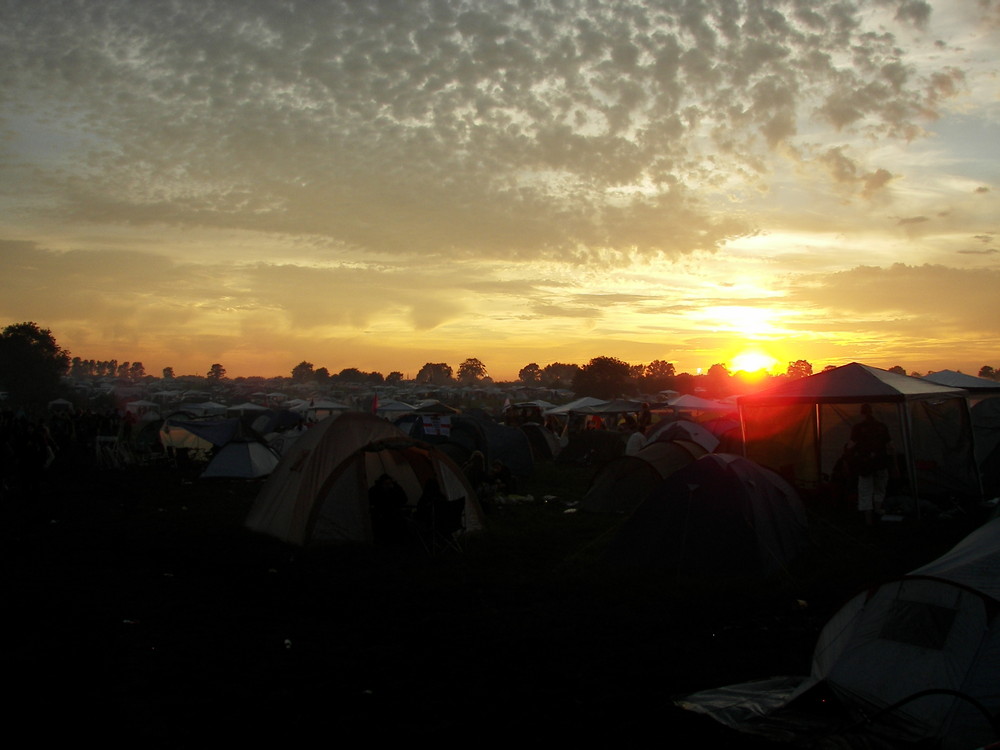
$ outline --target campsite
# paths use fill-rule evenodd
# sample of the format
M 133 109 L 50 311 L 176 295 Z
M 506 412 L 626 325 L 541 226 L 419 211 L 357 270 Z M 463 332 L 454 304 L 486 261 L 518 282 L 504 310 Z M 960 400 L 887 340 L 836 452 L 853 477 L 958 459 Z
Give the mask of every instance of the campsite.
M 537 401 L 512 404 L 508 420 L 479 408 L 393 402 L 390 416 L 332 401 L 305 402 L 299 411 L 204 404 L 159 417 L 150 401 L 137 422 L 55 407 L 40 426 L 4 411 L 4 442 L 16 459 L 3 465 L 4 548 L 11 617 L 4 653 L 18 719 L 55 740 L 98 735 L 107 743 L 173 748 L 239 741 L 311 739 L 331 730 L 344 737 L 458 742 L 470 737 L 644 743 L 659 736 L 683 748 L 713 743 L 734 747 L 977 747 L 995 735 L 998 700 L 991 678 L 1000 649 L 995 623 L 1000 536 L 995 495 L 968 489 L 993 475 L 993 449 L 978 452 L 976 436 L 996 434 L 990 419 L 972 418 L 966 390 L 853 363 L 723 403 L 677 395 L 658 403 L 586 398 L 558 406 Z M 858 511 L 861 478 L 838 480 L 836 447 L 853 438 L 859 415 L 878 415 L 898 450 L 881 514 Z M 49 454 L 37 451 L 44 428 L 51 437 Z
M 778 747 L 673 706 L 673 699 L 694 691 L 774 675 L 808 673 L 810 655 L 825 621 L 853 594 L 871 582 L 903 574 L 945 551 L 981 520 L 970 517 L 870 530 L 839 508 L 807 503 L 813 545 L 786 571 L 749 583 L 737 570 L 714 580 L 607 570 L 600 555 L 619 519 L 570 511 L 589 486 L 593 468 L 553 463 L 539 466 L 527 490 L 537 500 L 494 509 L 482 534 L 463 543 L 463 550 L 430 556 L 349 544 L 308 552 L 247 531 L 243 522 L 261 486 L 260 480 L 205 480 L 164 467 L 49 475 L 35 504 L 6 509 L 5 540 L 9 622 L 4 661 L 16 690 L 10 714 L 41 738 L 99 738 L 104 744 L 194 748 L 214 742 L 298 740 L 333 732 L 342 738 L 413 739 L 455 744 L 479 737 L 571 741 L 585 738 L 666 742 L 676 746 Z

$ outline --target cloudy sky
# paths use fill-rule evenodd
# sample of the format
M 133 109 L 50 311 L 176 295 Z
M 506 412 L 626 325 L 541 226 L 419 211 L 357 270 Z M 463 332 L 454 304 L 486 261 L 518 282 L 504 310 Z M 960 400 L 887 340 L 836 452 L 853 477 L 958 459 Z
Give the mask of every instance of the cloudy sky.
M 414 375 L 423 363 L 481 359 L 495 378 L 513 378 L 522 366 L 614 356 L 634 364 L 662 358 L 691 373 L 721 361 L 738 370 L 749 351 L 772 358 L 778 370 L 803 357 L 818 367 L 855 361 L 922 371 L 1000 366 L 1000 2 L 996 0 L 384 0 L 175 0 L 171 2 L 0 0 L 0 323 L 36 320 L 76 357 L 142 361 L 149 373 L 203 374 L 218 361 L 233 375 L 287 375 L 296 363 Z

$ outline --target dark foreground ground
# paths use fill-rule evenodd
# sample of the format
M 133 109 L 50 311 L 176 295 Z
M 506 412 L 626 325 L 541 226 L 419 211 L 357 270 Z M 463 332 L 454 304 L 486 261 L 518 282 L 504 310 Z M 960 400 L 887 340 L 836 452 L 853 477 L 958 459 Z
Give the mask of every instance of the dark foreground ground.
M 3 509 L 4 631 L 2 671 L 11 696 L 5 700 L 7 726 L 36 744 L 59 741 L 173 748 L 308 741 L 331 743 L 406 739 L 456 745 L 472 742 L 613 741 L 635 745 L 773 747 L 769 743 L 728 731 L 710 720 L 673 708 L 672 699 L 697 690 L 776 675 L 805 675 L 819 629 L 847 597 L 866 584 L 910 570 L 953 546 L 981 518 L 865 529 L 849 514 L 815 503 L 811 510 L 814 548 L 789 571 L 772 579 L 678 580 L 668 575 L 610 572 L 601 562 L 601 550 L 615 528 L 615 520 L 564 511 L 585 490 L 593 470 L 553 465 L 539 467 L 529 491 L 557 499 L 494 510 L 487 533 L 464 544 L 463 554 L 399 553 L 358 546 L 306 553 L 245 532 L 242 523 L 259 483 L 187 480 L 169 468 L 53 475 L 33 496 L 6 496 Z

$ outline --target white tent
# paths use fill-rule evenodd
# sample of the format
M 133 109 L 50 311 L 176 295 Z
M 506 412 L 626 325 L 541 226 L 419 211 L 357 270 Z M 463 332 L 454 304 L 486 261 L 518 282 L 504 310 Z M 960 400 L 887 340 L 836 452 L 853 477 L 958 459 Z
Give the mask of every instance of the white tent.
M 458 467 L 444 454 L 431 446 L 409 438 L 398 427 L 373 415 L 349 411 L 321 421 L 305 432 L 283 456 L 259 494 L 247 518 L 247 527 L 298 545 L 343 541 L 373 541 L 367 491 L 383 473 L 392 476 L 407 494 L 409 508 L 415 508 L 425 482 L 436 478 L 446 501 L 464 500 L 463 526 L 466 531 L 481 529 L 483 521 L 482 512 L 472 489 Z
M 813 656 L 812 672 L 808 678 L 781 678 L 697 693 L 678 703 L 685 708 L 707 714 L 736 729 L 775 736 L 816 734 L 815 716 L 808 722 L 788 704 L 822 685 L 848 713 L 850 724 L 891 740 L 937 740 L 941 748 L 976 748 L 1000 739 L 989 717 L 1000 713 L 1000 557 L 1000 517 L 977 529 L 942 557 L 899 578 L 857 594 L 827 624 L 820 634 Z
M 776 471 L 802 486 L 813 487 L 832 476 L 851 434 L 851 426 L 859 419 L 860 404 L 870 404 L 876 418 L 888 427 L 901 472 L 907 480 L 909 495 L 916 497 L 978 497 L 981 493 L 973 449 L 973 437 L 966 391 L 856 363 L 851 363 L 738 399 L 746 456 Z

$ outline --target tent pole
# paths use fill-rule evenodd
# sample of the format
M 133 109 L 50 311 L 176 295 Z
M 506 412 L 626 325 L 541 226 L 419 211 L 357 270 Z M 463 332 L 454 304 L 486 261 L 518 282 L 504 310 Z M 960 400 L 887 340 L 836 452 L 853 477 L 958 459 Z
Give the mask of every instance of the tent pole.
M 898 407 L 900 424 L 902 428 L 904 457 L 911 490 L 916 503 L 916 515 L 918 522 L 921 518 L 920 498 L 917 481 L 916 468 L 912 450 L 912 438 L 911 434 L 912 428 L 909 406 L 909 402 L 903 400 Z
M 821 404 L 817 401 L 814 405 L 814 457 L 816 469 L 817 484 L 817 488 L 822 485 L 823 477 L 822 452 L 821 447 L 822 425 L 822 415 Z

